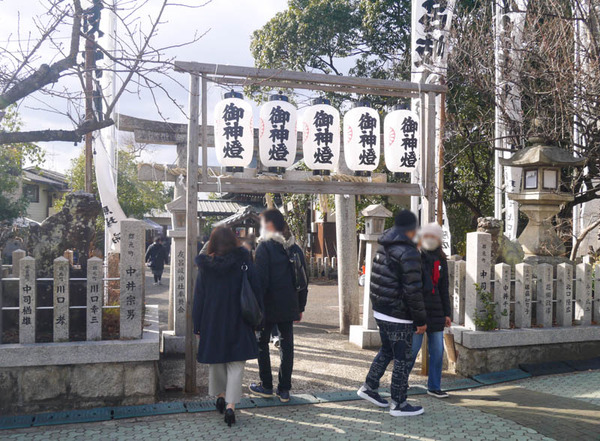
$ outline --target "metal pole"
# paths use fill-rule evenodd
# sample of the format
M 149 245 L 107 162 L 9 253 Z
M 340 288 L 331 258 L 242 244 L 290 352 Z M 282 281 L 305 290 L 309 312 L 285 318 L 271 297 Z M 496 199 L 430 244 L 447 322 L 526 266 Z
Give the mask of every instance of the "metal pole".
M 186 209 L 186 290 L 187 294 L 185 356 L 185 392 L 195 394 L 197 390 L 195 350 L 196 340 L 193 331 L 193 322 L 192 311 L 196 274 L 194 260 L 197 253 L 197 192 L 198 170 L 199 122 L 199 89 L 200 83 L 198 74 L 191 74 L 190 79 L 189 106 L 189 118 L 187 142 L 187 168 L 186 191 L 187 204 Z
M 93 120 L 93 81 L 92 73 L 95 64 L 94 47 L 94 38 L 93 34 L 86 37 L 85 48 L 85 101 L 86 121 L 90 121 Z M 85 134 L 85 192 L 92 193 L 92 178 L 93 168 L 92 163 L 93 153 L 92 143 L 93 139 L 91 131 Z
M 504 131 L 502 122 L 501 107 L 501 88 L 502 74 L 500 62 L 501 40 L 500 41 L 501 21 L 501 6 L 496 0 L 493 7 L 494 9 L 494 27 L 495 73 L 495 137 L 494 166 L 494 217 L 497 219 L 502 219 L 502 199 L 503 193 L 502 189 L 503 177 L 503 168 L 499 160 L 502 154 L 502 150 L 504 147 Z
M 202 75 L 202 182 L 206 184 L 208 177 L 208 135 L 207 131 L 208 123 L 207 98 L 207 82 L 206 75 Z

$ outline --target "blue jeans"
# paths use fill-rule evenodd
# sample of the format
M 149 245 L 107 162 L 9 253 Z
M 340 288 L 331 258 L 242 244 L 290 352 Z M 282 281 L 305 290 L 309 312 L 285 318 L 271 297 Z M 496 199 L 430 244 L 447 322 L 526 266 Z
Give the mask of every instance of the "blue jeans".
M 365 385 L 369 390 L 378 391 L 380 380 L 384 374 L 390 362 L 394 360 L 391 385 L 391 398 L 394 403 L 401 404 L 406 401 L 408 385 L 408 377 L 410 372 L 411 354 L 411 347 L 414 330 L 412 324 L 402 324 L 376 320 L 379 329 L 382 345 L 380 350 L 373 361 L 368 374 L 366 378 Z
M 443 331 L 435 332 L 427 333 L 428 340 L 429 362 L 428 390 L 435 391 L 441 390 L 441 385 L 442 369 L 444 349 Z M 423 334 L 416 334 L 415 332 L 412 342 L 412 359 L 410 369 L 413 367 L 423 342 Z

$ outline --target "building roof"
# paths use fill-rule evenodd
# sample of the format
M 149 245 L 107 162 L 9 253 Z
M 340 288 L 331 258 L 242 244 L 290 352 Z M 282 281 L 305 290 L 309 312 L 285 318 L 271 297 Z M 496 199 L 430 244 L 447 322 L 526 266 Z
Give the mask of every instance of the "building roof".
M 245 206 L 239 203 L 225 200 L 212 200 L 198 199 L 198 213 L 202 216 L 228 216 L 236 213 Z M 172 215 L 166 210 L 154 209 L 144 216 L 147 218 L 168 218 Z M 166 205 L 176 206 L 179 205 L 185 210 L 185 199 L 180 199 L 182 200 L 172 202 Z
M 25 180 L 42 184 L 50 185 L 54 187 L 58 190 L 68 190 L 68 184 L 67 177 L 63 174 L 53 171 L 44 169 L 37 167 L 28 167 L 23 169 L 23 176 Z
M 533 145 L 518 151 L 509 158 L 500 158 L 500 163 L 504 166 L 514 166 L 518 167 L 535 166 L 551 166 L 556 167 L 565 166 L 582 166 L 585 162 L 585 158 L 573 156 L 571 152 L 552 145 L 546 145 L 543 139 L 539 138 L 535 138 L 531 140 Z
M 244 220 L 250 218 L 259 223 L 259 216 L 254 207 L 250 206 L 245 207 L 241 207 L 238 212 L 232 215 L 213 224 L 214 227 L 224 226 L 228 226 Z

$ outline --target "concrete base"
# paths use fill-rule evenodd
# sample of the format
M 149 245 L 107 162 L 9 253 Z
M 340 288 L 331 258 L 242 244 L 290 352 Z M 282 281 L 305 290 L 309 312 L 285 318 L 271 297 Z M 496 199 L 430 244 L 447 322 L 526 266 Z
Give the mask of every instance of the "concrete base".
M 519 364 L 584 359 L 589 358 L 600 352 L 600 326 L 588 326 L 566 327 L 514 329 L 485 332 L 481 331 L 472 331 L 460 326 L 453 326 L 452 331 L 455 337 L 458 358 L 455 369 L 458 374 L 466 376 L 518 368 Z
M 162 331 L 161 348 L 161 352 L 166 355 L 185 355 L 185 337 L 181 336 L 175 335 L 175 331 Z
M 115 405 L 130 405 L 151 403 L 155 401 L 158 387 L 159 334 L 157 305 L 146 305 L 145 327 L 142 340 L 83 341 L 59 343 L 10 344 L 0 345 L 0 414 L 7 414 L 87 408 Z
M 349 341 L 363 349 L 372 348 L 379 348 L 381 345 L 381 341 L 379 332 L 377 329 L 373 330 L 367 329 L 362 326 L 356 325 L 352 325 L 350 328 L 349 337 Z

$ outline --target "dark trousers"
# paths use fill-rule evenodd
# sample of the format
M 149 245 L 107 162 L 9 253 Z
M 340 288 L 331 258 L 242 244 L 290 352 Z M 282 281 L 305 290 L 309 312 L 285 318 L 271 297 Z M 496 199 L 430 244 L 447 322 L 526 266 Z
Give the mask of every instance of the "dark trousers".
M 376 320 L 379 330 L 382 343 L 382 347 L 374 359 L 366 379 L 365 384 L 369 389 L 376 391 L 378 390 L 381 377 L 383 376 L 390 362 L 394 360 L 391 385 L 391 398 L 394 403 L 401 404 L 405 402 L 407 397 L 408 379 L 410 372 L 412 356 L 412 342 L 414 331 L 412 324 L 402 324 Z
M 293 327 L 293 322 L 272 323 L 267 323 L 261 332 L 258 343 L 258 347 L 259 351 L 258 356 L 259 372 L 262 385 L 265 389 L 273 389 L 273 380 L 270 357 L 269 344 L 273 327 L 278 326 L 280 337 L 280 356 L 281 360 L 278 379 L 279 384 L 278 386 L 280 390 L 288 391 L 291 390 L 291 379 L 293 367 L 294 350 Z

